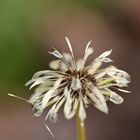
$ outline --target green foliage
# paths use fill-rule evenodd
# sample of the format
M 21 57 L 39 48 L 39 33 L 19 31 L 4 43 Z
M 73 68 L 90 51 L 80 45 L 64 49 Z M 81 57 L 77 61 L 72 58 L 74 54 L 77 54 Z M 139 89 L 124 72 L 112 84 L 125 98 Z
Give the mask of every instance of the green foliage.
M 8 82 L 16 83 L 25 82 L 25 81 L 27 74 L 25 73 L 29 73 L 36 67 L 35 65 L 37 60 L 34 55 L 35 49 L 30 41 L 30 37 L 28 34 L 31 32 L 28 32 L 29 25 L 31 24 L 29 18 L 33 17 L 33 8 L 36 6 L 34 5 L 29 4 L 29 1 L 25 0 L 4 0 L 0 1 L 0 52 L 0 76 L 1 74 L 0 80 L 3 82 Z

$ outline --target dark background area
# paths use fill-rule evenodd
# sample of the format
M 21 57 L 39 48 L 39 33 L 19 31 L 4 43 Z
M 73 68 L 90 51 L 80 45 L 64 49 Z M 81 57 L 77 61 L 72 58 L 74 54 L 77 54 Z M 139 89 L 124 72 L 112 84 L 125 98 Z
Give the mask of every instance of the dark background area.
M 106 50 L 113 49 L 111 57 L 114 61 L 115 66 L 128 72 L 131 76 L 132 81 L 128 89 L 133 92 L 130 94 L 118 93 L 124 97 L 124 103 L 118 106 L 108 102 L 109 110 L 109 114 L 106 115 L 95 109 L 92 105 L 87 110 L 86 128 L 88 140 L 140 140 L 140 93 L 139 95 L 140 71 L 140 0 L 113 0 L 115 1 L 107 0 L 70 0 L 66 1 L 62 0 L 58 1 L 59 0 L 39 0 L 0 0 L 0 140 L 49 140 L 53 139 L 45 128 L 43 123 L 44 117 L 36 118 L 33 115 L 32 110 L 29 104 L 17 99 L 8 96 L 7 94 L 10 93 L 27 98 L 33 93 L 27 89 L 24 85 L 36 71 L 48 69 L 48 61 L 55 59 L 46 52 L 55 46 L 59 50 L 64 51 L 68 51 L 64 37 L 68 36 L 71 41 L 76 57 L 82 57 L 86 43 L 90 40 L 92 40 L 92 45 L 95 50 L 94 54 L 90 57 L 89 62 L 90 62 L 101 53 Z M 54 124 L 47 122 L 47 123 L 53 132 L 56 140 L 72 140 L 76 139 L 76 132 L 75 119 L 69 120 L 64 119 L 63 110 L 61 109 L 58 122 Z M 45 115 L 48 110 L 46 110 Z

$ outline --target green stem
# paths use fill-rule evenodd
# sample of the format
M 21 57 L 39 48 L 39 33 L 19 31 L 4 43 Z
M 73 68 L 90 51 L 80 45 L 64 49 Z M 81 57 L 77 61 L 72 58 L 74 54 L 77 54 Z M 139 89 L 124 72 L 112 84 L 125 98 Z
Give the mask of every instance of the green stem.
M 81 121 L 79 117 L 78 112 L 76 116 L 77 126 L 77 140 L 86 140 L 86 138 L 85 125 L 83 121 L 81 126 Z

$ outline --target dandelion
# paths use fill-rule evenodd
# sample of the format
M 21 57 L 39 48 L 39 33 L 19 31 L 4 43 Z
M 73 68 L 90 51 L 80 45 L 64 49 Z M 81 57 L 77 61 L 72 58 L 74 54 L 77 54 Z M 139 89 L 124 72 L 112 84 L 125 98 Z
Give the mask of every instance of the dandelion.
M 54 70 L 46 70 L 40 71 L 34 74 L 31 80 L 27 82 L 26 86 L 30 85 L 30 89 L 35 88 L 34 93 L 29 99 L 29 103 L 32 104 L 34 113 L 35 116 L 39 116 L 43 113 L 44 109 L 51 105 L 52 105 L 51 109 L 48 112 L 46 116 L 46 120 L 49 118 L 51 121 L 56 122 L 58 117 L 58 111 L 63 104 L 64 106 L 64 114 L 67 119 L 73 118 L 76 113 L 79 118 L 81 126 L 84 126 L 84 121 L 87 117 L 85 109 L 91 104 L 104 113 L 108 113 L 107 101 L 110 101 L 116 104 L 120 104 L 123 102 L 123 98 L 114 91 L 120 91 L 128 93 L 130 92 L 121 88 L 123 87 L 127 87 L 130 81 L 130 77 L 128 73 L 119 69 L 112 65 L 105 68 L 101 68 L 103 62 L 107 63 L 109 62 L 113 62 L 108 56 L 111 54 L 112 50 L 107 51 L 103 53 L 94 60 L 90 65 L 86 65 L 86 60 L 94 51 L 92 47 L 90 47 L 91 41 L 86 45 L 84 56 L 82 59 L 75 60 L 74 54 L 69 40 L 66 36 L 65 38 L 67 43 L 70 51 L 70 53 L 63 53 L 61 54 L 58 50 L 54 49 L 54 51 L 49 53 L 58 59 L 53 61 L 48 65 Z

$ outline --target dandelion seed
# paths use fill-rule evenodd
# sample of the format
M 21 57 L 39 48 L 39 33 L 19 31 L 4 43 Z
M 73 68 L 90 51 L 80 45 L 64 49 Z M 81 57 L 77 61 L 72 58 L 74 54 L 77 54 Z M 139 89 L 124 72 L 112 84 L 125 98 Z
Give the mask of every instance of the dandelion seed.
M 46 123 L 44 121 L 44 124 L 46 128 L 53 138 L 54 138 L 54 136 L 52 132 Z
M 123 98 L 112 90 L 116 89 L 119 91 L 129 93 L 121 87 L 126 87 L 130 82 L 130 78 L 129 74 L 124 71 L 120 70 L 114 66 L 110 66 L 101 69 L 102 64 L 105 63 L 113 62 L 109 57 L 112 51 L 112 50 L 107 51 L 103 53 L 98 57 L 89 65 L 86 66 L 86 61 L 89 56 L 93 53 L 93 49 L 94 48 L 90 47 L 91 41 L 86 45 L 85 53 L 83 58 L 76 61 L 74 55 L 69 39 L 66 37 L 66 41 L 70 50 L 70 54 L 66 53 L 61 53 L 55 49 L 53 52 L 49 52 L 50 54 L 55 56 L 58 60 L 55 60 L 50 63 L 50 67 L 55 70 L 46 70 L 40 71 L 34 74 L 32 78 L 26 85 L 30 85 L 30 88 L 35 88 L 35 92 L 30 98 L 28 102 L 33 106 L 34 115 L 39 116 L 43 113 L 44 109 L 51 105 L 53 105 L 47 114 L 46 119 L 50 119 L 51 121 L 56 122 L 58 116 L 57 114 L 61 106 L 64 104 L 64 114 L 67 119 L 71 119 L 77 112 L 82 123 L 86 118 L 86 112 L 85 107 L 87 107 L 92 103 L 96 108 L 105 113 L 108 113 L 107 101 L 110 101 L 116 104 L 120 104 L 123 102 Z
M 26 101 L 28 100 L 22 97 L 20 97 L 10 93 L 8 93 L 8 97 L 9 96 L 22 100 Z

